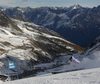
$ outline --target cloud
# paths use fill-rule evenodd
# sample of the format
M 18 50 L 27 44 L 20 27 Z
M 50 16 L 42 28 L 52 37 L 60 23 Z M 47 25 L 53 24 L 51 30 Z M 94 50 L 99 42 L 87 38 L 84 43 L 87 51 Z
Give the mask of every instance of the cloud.
M 81 1 L 79 0 L 54 0 L 57 1 Z
M 30 0 L 0 0 L 0 6 L 4 6 L 13 7 L 19 6 L 22 7 L 31 6 L 29 5 L 33 6 L 30 4 L 33 4 L 28 1 Z
M 20 0 L 23 2 L 28 2 L 30 0 Z
M 66 7 L 71 6 L 75 4 L 81 4 L 79 5 L 86 7 L 84 6 L 88 7 L 92 6 L 90 7 L 98 5 L 100 2 L 100 0 L 98 0 L 94 1 L 96 0 L 92 0 L 92 3 L 91 0 L 0 0 L 0 5 L 12 7 L 20 6 L 21 7 L 29 7 L 27 6 L 31 7 L 35 7 L 48 6 L 68 6 Z M 93 2 L 95 1 L 95 3 Z
M 9 6 L 13 3 L 17 2 L 13 0 L 0 0 L 0 5 Z
M 6 3 L 5 4 L 7 3 L 14 2 L 14 0 L 0 0 L 0 4 L 4 3 L 2 4 Z

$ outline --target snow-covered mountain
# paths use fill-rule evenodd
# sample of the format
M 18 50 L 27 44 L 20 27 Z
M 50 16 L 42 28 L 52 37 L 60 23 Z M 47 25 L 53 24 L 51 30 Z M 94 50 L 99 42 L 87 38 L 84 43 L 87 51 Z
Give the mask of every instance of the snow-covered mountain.
M 99 80 L 100 74 L 99 76 L 100 72 L 100 47 L 96 47 L 98 46 L 99 43 L 100 45 L 100 37 L 99 37 L 89 46 L 91 47 L 88 47 L 87 51 L 83 54 L 78 53 L 71 56 L 77 57 L 80 61 L 80 64 L 73 64 L 75 63 L 68 64 L 58 67 L 54 69 L 51 69 L 43 71 L 41 74 L 37 73 L 39 74 L 35 77 L 32 77 L 19 80 L 11 81 L 12 82 L 7 82 L 4 84 L 18 84 L 16 83 L 23 84 L 45 84 L 43 83 L 48 84 L 67 84 L 65 83 L 70 84 L 82 84 L 80 83 L 87 84 L 99 84 L 100 82 L 100 78 Z M 66 72 L 55 74 L 50 73 L 52 72 L 61 72 L 63 71 L 67 71 Z M 88 50 L 92 50 L 90 49 L 94 49 L 90 52 L 92 53 L 86 54 L 91 51 Z M 82 70 L 74 71 L 78 69 L 80 69 Z M 70 69 L 71 69 L 71 71 L 67 70 Z M 67 58 L 67 57 L 68 56 L 64 57 Z
M 86 52 L 89 52 L 87 51 L 94 48 L 92 47 L 96 47 L 97 44 L 100 43 L 100 37 L 98 37 L 90 46 L 85 53 L 86 54 L 82 54 L 82 55 L 78 53 L 73 55 L 74 56 L 78 57 L 79 60 L 80 58 L 80 64 L 78 64 L 74 65 L 73 63 L 69 65 L 67 64 L 62 66 L 55 69 L 50 69 L 46 71 L 44 71 L 40 74 L 42 75 L 38 74 L 36 77 L 24 78 L 26 79 L 17 80 L 9 82 L 3 83 L 6 84 L 18 84 L 16 83 L 21 84 L 45 84 L 43 83 L 48 84 L 46 83 L 51 84 L 67 84 L 65 83 L 70 84 L 81 84 L 79 83 L 88 84 L 99 84 L 100 82 L 100 78 L 99 80 L 100 74 L 99 76 L 100 72 L 100 51 L 96 49 L 94 49 L 94 51 L 87 55 Z M 55 71 L 55 70 L 59 72 L 59 70 L 61 71 L 66 70 L 70 69 L 68 68 L 75 70 L 75 69 L 84 68 L 85 70 L 74 71 L 70 71 L 56 74 L 52 74 L 51 72 Z M 82 56 L 82 61 L 81 59 Z M 99 47 L 98 49 L 100 49 Z M 47 74 L 44 74 L 45 73 Z
M 84 15 L 86 11 L 86 16 L 83 17 L 83 11 L 80 17 L 80 15 L 74 18 L 73 21 L 76 20 L 78 26 L 79 26 L 80 30 L 84 31 L 86 30 L 82 27 L 81 23 L 85 23 L 87 25 L 84 21 L 82 21 L 81 22 L 82 18 L 88 17 L 85 21 L 90 22 L 86 28 L 87 32 L 88 33 L 84 32 L 85 36 L 93 34 L 95 37 L 99 35 L 99 37 L 96 38 L 89 46 L 84 52 L 71 55 L 71 54 L 75 52 L 79 52 L 83 50 L 83 48 L 68 41 L 55 32 L 51 30 L 47 29 L 42 26 L 39 26 L 29 21 L 29 20 L 18 17 L 19 16 L 26 11 L 30 11 L 30 14 L 34 10 L 28 7 L 26 10 L 26 8 L 20 9 L 20 7 L 16 7 L 15 11 L 16 10 L 20 10 L 19 15 L 13 18 L 9 18 L 8 16 L 1 12 L 0 17 L 0 74 L 7 74 L 8 66 L 8 61 L 6 55 L 9 55 L 10 61 L 13 56 L 15 59 L 15 61 L 18 72 L 20 75 L 21 73 L 25 74 L 22 76 L 26 76 L 26 74 L 31 74 L 32 76 L 33 71 L 35 74 L 35 67 L 40 67 L 45 68 L 39 73 L 37 73 L 37 76 L 33 78 L 24 79 L 16 81 L 8 82 L 4 83 L 7 84 L 17 84 L 15 83 L 24 84 L 28 83 L 37 84 L 42 84 L 46 83 L 51 84 L 64 84 L 68 83 L 69 84 L 73 84 L 77 83 L 78 84 L 83 83 L 92 84 L 90 83 L 99 84 L 100 82 L 99 78 L 100 70 L 100 43 L 99 26 L 99 6 L 92 9 L 80 7 L 77 3 L 76 5 L 70 7 L 70 8 L 58 7 L 42 7 L 45 12 L 44 8 L 51 8 L 53 12 L 54 12 L 61 9 L 70 11 L 70 12 L 81 9 L 82 10 L 80 11 L 85 10 Z M 70 64 L 66 64 L 65 62 L 72 56 L 80 60 L 80 64 L 77 65 L 72 63 Z M 88 69 L 86 70 L 85 70 L 61 73 L 56 75 L 52 75 L 51 72 L 54 71 L 74 70 L 76 69 Z M 53 61 L 57 58 L 59 60 L 58 64 Z M 54 68 L 55 64 L 56 65 L 58 65 L 59 67 Z M 32 70 L 32 72 L 27 72 L 28 70 Z M 75 29 L 79 29 L 77 28 L 72 28 L 72 30 Z M 13 70 L 11 70 L 11 72 L 16 72 Z M 39 13 L 39 8 L 37 8 Z M 59 10 L 57 14 L 59 15 Z M 87 16 L 87 12 L 88 14 L 90 16 Z M 80 21 L 80 26 L 78 24 Z M 67 55 L 68 56 L 64 56 L 62 55 Z M 95 29 L 95 25 L 97 25 L 96 27 Z M 90 27 L 88 30 L 88 26 Z M 98 35 L 94 35 L 97 33 Z M 59 64 L 63 64 L 61 65 L 63 66 L 59 65 Z M 25 71 L 26 73 L 22 73 Z M 1 8 L 3 11 L 4 9 Z M 72 13 L 68 14 L 71 15 Z M 10 9 L 13 10 L 13 8 Z M 7 9 L 5 9 L 5 10 L 9 10 Z M 25 17 L 24 14 L 23 17 Z M 91 23 L 94 22 L 94 24 Z M 64 62 L 65 65 L 63 65 Z M 89 30 L 92 29 L 91 31 Z
M 100 48 L 100 36 L 98 37 L 87 47 L 85 51 L 82 52 L 82 54 L 87 55 L 87 56 L 93 54 L 95 52 L 99 52 Z
M 92 8 L 87 8 L 79 6 L 81 5 L 76 4 L 70 7 L 44 7 L 34 8 L 26 7 L 28 8 L 23 8 L 19 7 L 11 8 L 4 9 L 5 14 L 9 15 L 10 16 L 14 16 L 12 17 L 18 16 L 26 18 L 38 25 L 41 25 L 47 28 L 51 29 L 55 31 L 70 41 L 81 46 L 86 47 L 98 36 L 100 35 L 100 28 L 99 30 L 100 24 L 100 6 Z
M 74 44 L 69 41 L 66 40 L 58 34 L 53 31 L 52 31 L 41 26 L 35 25 L 35 24 L 24 19 L 23 18 L 23 22 L 22 19 L 20 19 L 18 20 L 13 18 L 9 18 L 8 16 L 1 12 L 0 15 L 0 73 L 3 74 L 7 74 L 8 62 L 6 55 L 8 55 L 10 60 L 11 60 L 13 56 L 15 59 L 16 66 L 19 74 L 26 70 L 32 70 L 34 65 L 49 62 L 54 61 L 54 59 L 58 56 L 68 54 L 70 54 L 74 52 L 78 52 L 83 50 L 83 48 L 79 46 Z M 13 70 L 12 70 L 13 72 L 15 71 Z
M 98 37 L 85 49 L 82 53 L 78 53 L 73 56 L 76 57 L 81 61 L 81 63 L 77 68 L 83 67 L 85 69 L 98 68 L 100 68 L 100 36 Z

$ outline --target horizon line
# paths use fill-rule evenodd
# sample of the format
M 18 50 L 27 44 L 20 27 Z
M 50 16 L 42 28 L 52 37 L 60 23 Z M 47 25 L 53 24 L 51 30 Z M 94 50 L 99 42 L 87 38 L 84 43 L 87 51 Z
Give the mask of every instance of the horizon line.
M 31 8 L 35 8 L 46 7 L 67 7 L 68 8 L 72 6 L 77 5 L 78 5 L 85 8 L 92 8 L 100 6 L 99 5 L 91 7 L 83 6 L 82 6 L 79 4 L 74 4 L 74 5 L 66 6 L 39 6 L 35 7 L 27 6 L 13 6 L 9 7 L 11 6 L 6 6 L 0 5 L 0 7 L 5 8 L 11 8 L 18 7 L 27 8 L 27 7 Z

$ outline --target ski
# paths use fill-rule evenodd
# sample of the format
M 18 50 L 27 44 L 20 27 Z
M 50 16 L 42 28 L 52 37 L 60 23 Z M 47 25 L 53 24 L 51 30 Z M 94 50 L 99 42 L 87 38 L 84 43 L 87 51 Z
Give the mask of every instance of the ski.
M 60 71 L 51 72 L 52 74 L 56 74 L 60 73 L 69 72 L 81 70 L 85 69 L 83 68 L 79 69 L 76 69 L 72 70 Z

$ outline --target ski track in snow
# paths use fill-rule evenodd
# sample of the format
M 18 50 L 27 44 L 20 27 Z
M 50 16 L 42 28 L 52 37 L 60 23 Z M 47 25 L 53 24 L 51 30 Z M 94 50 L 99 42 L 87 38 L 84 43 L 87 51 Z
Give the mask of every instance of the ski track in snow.
M 53 74 L 55 75 L 50 74 L 46 76 L 47 75 L 34 77 L 22 79 L 9 82 L 1 83 L 0 84 L 100 84 L 100 74 L 99 76 L 100 72 L 100 68 L 94 68 L 96 69 L 91 69 L 76 71 L 63 73 L 57 74 Z

